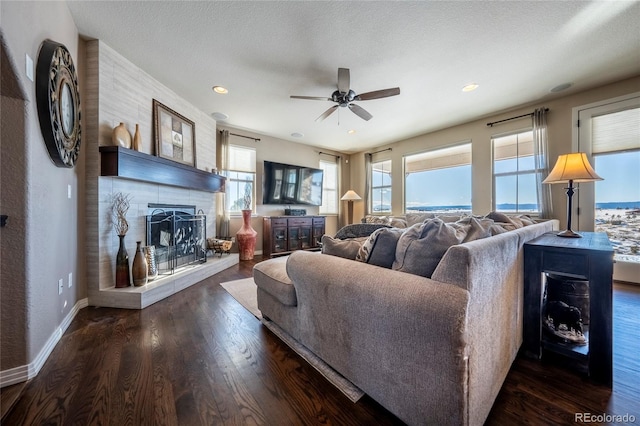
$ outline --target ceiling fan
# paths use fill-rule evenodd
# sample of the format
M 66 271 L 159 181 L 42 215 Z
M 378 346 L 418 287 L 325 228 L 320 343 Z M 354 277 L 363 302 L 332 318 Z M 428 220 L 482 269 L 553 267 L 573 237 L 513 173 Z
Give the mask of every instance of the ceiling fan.
M 348 68 L 338 68 L 338 75 L 337 90 L 332 93 L 331 98 L 323 97 L 301 96 L 292 95 L 290 98 L 296 99 L 319 100 L 336 102 L 337 104 L 331 107 L 316 119 L 316 121 L 322 121 L 332 114 L 339 107 L 348 107 L 351 111 L 364 120 L 367 121 L 371 119 L 372 115 L 360 106 L 351 102 L 356 101 L 362 101 L 376 99 L 398 95 L 401 93 L 398 87 L 368 92 L 360 94 L 356 94 L 350 87 L 350 72 Z

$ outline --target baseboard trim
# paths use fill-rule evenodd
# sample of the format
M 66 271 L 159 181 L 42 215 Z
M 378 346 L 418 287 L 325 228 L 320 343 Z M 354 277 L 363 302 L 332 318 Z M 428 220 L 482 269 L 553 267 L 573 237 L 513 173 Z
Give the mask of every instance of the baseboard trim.
M 36 357 L 31 363 L 6 370 L 0 371 L 0 388 L 23 382 L 36 376 L 65 332 L 68 327 L 79 311 L 79 310 L 88 306 L 88 299 L 84 298 L 76 302 L 76 303 L 47 341 Z

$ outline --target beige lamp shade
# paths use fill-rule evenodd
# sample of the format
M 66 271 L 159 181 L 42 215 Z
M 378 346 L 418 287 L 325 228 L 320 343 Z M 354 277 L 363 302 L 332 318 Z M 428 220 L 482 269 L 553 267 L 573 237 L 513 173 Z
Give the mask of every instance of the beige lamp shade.
M 352 201 L 361 200 L 362 198 L 353 190 L 349 190 L 342 196 L 341 200 L 344 201 Z
M 590 164 L 585 153 L 573 153 L 560 155 L 554 167 L 547 177 L 543 182 L 547 184 L 575 182 L 576 183 L 603 180 L 595 171 Z
M 342 196 L 341 200 L 343 201 L 347 201 L 348 205 L 348 224 L 354 223 L 353 222 L 353 202 L 356 201 L 363 199 L 353 190 L 349 190 Z

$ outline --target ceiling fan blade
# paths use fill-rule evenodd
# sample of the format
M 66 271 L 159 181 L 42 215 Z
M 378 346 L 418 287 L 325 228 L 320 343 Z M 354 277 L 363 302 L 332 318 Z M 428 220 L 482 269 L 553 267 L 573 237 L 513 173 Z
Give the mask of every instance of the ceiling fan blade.
M 356 96 L 354 100 L 367 100 L 376 99 L 393 96 L 400 94 L 400 88 L 396 87 L 396 88 L 385 89 L 363 93 Z
M 342 93 L 346 93 L 349 92 L 350 86 L 350 70 L 347 68 L 338 68 L 338 91 Z
M 360 117 L 361 118 L 366 121 L 370 120 L 372 117 L 372 115 L 361 107 L 355 104 L 349 104 L 348 106 L 350 110 Z
M 329 101 L 333 101 L 332 100 L 331 98 L 323 97 L 302 96 L 299 96 L 291 95 L 290 98 L 295 99 L 315 100 Z
M 338 107 L 338 105 L 334 105 L 327 110 L 315 120 L 316 122 L 321 121 L 325 119 L 333 113 Z

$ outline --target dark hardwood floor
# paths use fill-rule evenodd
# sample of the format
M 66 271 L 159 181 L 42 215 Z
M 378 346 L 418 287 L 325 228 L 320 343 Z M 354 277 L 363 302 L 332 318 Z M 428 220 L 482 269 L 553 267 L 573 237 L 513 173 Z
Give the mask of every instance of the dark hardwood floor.
M 250 276 L 255 262 L 243 262 L 141 311 L 90 307 L 80 311 L 37 376 L 27 383 L 3 389 L 3 425 L 210 425 L 214 424 L 297 425 L 333 424 L 338 425 L 384 425 L 402 423 L 368 396 L 353 404 L 303 360 L 264 327 L 217 284 Z M 612 389 L 593 384 L 579 374 L 552 364 L 517 358 L 487 420 L 487 425 L 510 425 L 514 424 L 547 425 L 575 424 L 575 413 L 633 415 L 640 425 L 640 287 L 616 284 L 614 291 L 614 384 Z M 7 410 L 8 395 L 20 394 Z

